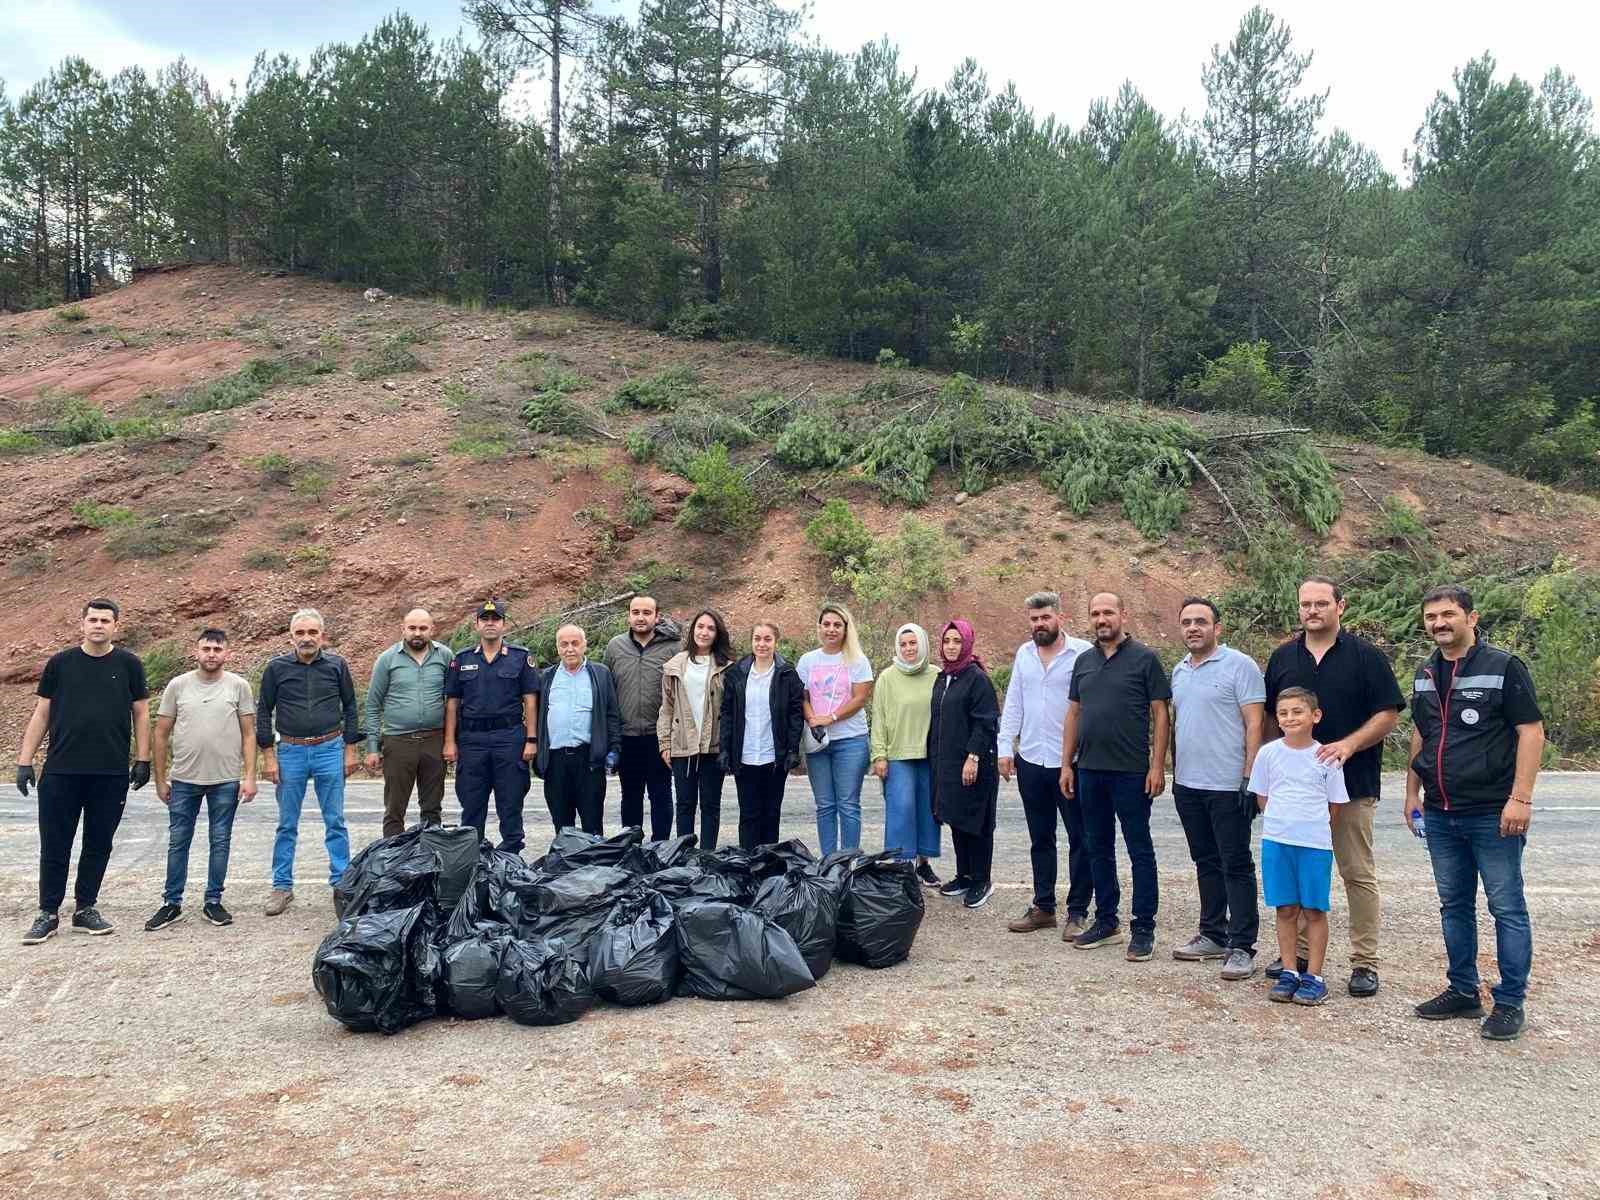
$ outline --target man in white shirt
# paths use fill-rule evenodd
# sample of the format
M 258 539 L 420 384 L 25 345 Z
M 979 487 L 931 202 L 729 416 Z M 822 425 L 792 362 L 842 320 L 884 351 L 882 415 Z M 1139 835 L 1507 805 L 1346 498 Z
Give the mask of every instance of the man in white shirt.
M 1058 870 L 1056 822 L 1058 813 L 1067 830 L 1068 852 L 1067 916 L 1061 937 L 1068 942 L 1086 927 L 1093 886 L 1079 801 L 1060 792 L 1061 750 L 1070 683 L 1076 656 L 1092 648 L 1091 643 L 1065 634 L 1060 621 L 1060 596 L 1054 592 L 1037 592 L 1025 600 L 1032 636 L 1015 654 L 999 727 L 998 764 L 1002 777 L 1017 780 L 1030 835 L 1034 899 L 1025 913 L 1007 926 L 1012 932 L 1030 932 L 1057 926 L 1055 893 Z

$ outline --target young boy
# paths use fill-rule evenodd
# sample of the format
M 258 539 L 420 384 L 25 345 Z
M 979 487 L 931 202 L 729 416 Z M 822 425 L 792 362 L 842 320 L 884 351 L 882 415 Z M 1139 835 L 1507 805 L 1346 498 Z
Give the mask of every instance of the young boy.
M 1275 907 L 1278 944 L 1285 968 L 1269 995 L 1272 1001 L 1319 1006 L 1329 993 L 1321 975 L 1328 942 L 1328 914 L 1332 866 L 1331 805 L 1349 803 L 1341 767 L 1317 761 L 1318 745 L 1311 730 L 1322 716 L 1315 693 L 1303 688 L 1290 686 L 1278 695 L 1275 715 L 1283 737 L 1260 748 L 1247 785 L 1263 810 L 1262 877 L 1266 903 Z M 1297 925 L 1302 910 L 1306 916 L 1307 969 L 1303 975 L 1289 967 L 1297 958 Z

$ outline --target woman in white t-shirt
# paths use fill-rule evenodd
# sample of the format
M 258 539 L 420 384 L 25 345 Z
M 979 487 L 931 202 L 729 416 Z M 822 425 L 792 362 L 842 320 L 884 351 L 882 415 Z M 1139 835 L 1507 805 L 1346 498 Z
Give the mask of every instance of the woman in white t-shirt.
M 658 745 L 664 761 L 671 767 L 674 782 L 677 835 L 693 834 L 697 807 L 700 819 L 699 846 L 708 851 L 715 850 L 720 829 L 721 801 L 724 773 L 721 763 L 719 726 L 725 674 L 734 657 L 725 619 L 715 610 L 707 608 L 700 611 L 684 626 L 683 649 L 664 664 L 662 671 L 662 701 L 657 724 Z
M 795 666 L 805 690 L 804 711 L 806 725 L 823 744 L 820 749 L 807 749 L 806 765 L 817 813 L 819 848 L 822 855 L 859 848 L 861 820 L 860 797 L 869 757 L 868 726 L 864 710 L 871 697 L 873 676 L 871 665 L 861 650 L 855 620 L 844 605 L 829 601 L 821 607 L 818 622 L 819 647 L 803 654 Z

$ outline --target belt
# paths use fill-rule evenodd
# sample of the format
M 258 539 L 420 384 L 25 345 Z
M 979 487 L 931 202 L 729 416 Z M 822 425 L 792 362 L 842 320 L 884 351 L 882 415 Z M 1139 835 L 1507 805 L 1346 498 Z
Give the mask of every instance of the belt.
M 523 719 L 520 715 L 497 718 L 473 719 L 463 719 L 460 724 L 463 730 L 469 732 L 488 732 L 514 728 L 523 725 Z
M 292 745 L 305 746 L 312 746 L 325 743 L 341 735 L 342 730 L 336 729 L 327 733 L 311 737 L 297 737 L 280 734 L 279 738 L 280 742 Z
M 434 729 L 393 732 L 385 733 L 381 735 L 384 740 L 407 739 L 414 739 L 418 740 L 442 734 L 442 728 L 434 728 Z
M 557 748 L 551 750 L 550 753 L 555 754 L 565 754 L 569 755 L 582 754 L 587 754 L 591 748 L 589 743 L 583 743 L 576 746 Z

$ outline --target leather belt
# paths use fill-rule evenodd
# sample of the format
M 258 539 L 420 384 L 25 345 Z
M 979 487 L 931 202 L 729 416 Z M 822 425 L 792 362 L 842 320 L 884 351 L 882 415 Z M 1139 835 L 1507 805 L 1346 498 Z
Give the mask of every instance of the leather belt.
M 303 738 L 280 734 L 279 741 L 286 744 L 302 746 L 313 746 L 325 743 L 342 735 L 342 730 L 336 729 L 330 732 L 317 736 Z
M 431 729 L 381 734 L 382 740 L 407 739 L 421 739 L 443 734 L 442 727 Z

